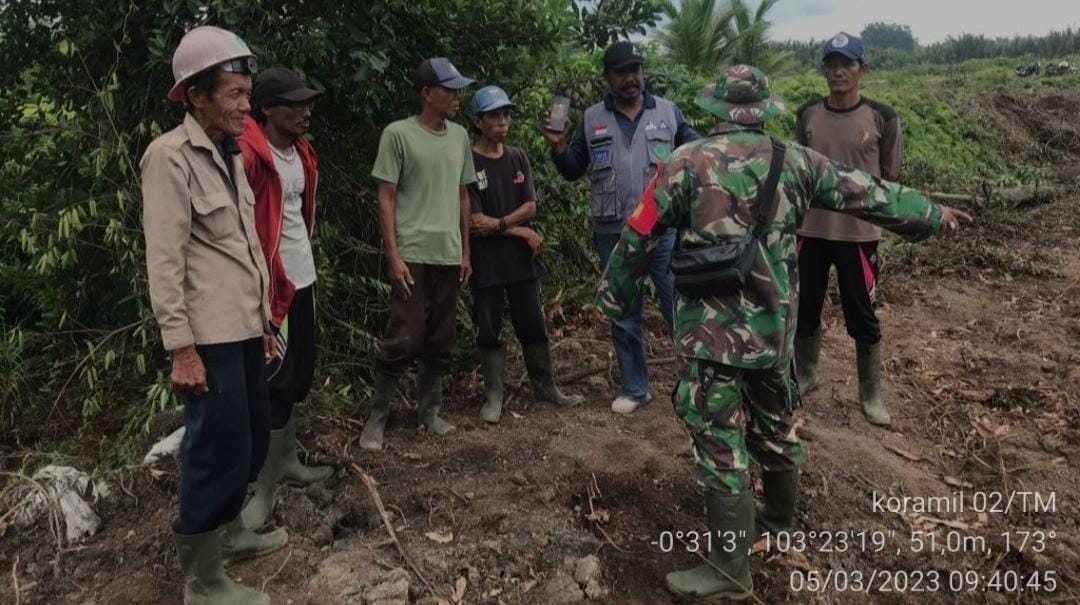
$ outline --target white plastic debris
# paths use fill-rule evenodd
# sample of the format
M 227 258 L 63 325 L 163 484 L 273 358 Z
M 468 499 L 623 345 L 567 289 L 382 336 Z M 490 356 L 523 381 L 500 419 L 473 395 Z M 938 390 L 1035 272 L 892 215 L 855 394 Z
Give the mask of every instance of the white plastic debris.
M 36 485 L 18 505 L 13 521 L 16 526 L 24 527 L 36 523 L 44 514 L 57 514 L 64 522 L 66 540 L 71 543 L 96 533 L 102 522 L 86 499 L 94 503 L 109 496 L 109 485 L 102 481 L 94 481 L 86 474 L 72 467 L 50 465 L 38 470 L 32 478 Z
M 179 451 L 182 439 L 185 432 L 185 428 L 181 427 L 155 444 L 143 459 L 143 466 L 152 466 L 162 459 L 168 457 L 176 457 Z

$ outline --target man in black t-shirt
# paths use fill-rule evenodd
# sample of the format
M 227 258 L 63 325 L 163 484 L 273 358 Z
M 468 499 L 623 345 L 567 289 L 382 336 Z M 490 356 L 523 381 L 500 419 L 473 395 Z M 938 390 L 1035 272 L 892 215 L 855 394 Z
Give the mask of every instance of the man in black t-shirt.
M 477 181 L 468 187 L 471 201 L 470 243 L 473 274 L 471 279 L 472 307 L 486 398 L 479 415 L 486 422 L 497 423 L 501 417 L 504 389 L 505 352 L 500 339 L 503 312 L 509 302 L 510 316 L 517 338 L 522 345 L 525 364 L 537 399 L 563 406 L 579 405 L 584 398 L 562 394 L 554 383 L 550 350 L 540 294 L 540 279 L 545 271 L 540 259 L 543 240 L 529 225 L 537 206 L 529 161 L 523 150 L 503 144 L 511 122 L 514 105 L 504 91 L 495 85 L 478 90 L 472 101 L 472 110 L 479 135 L 472 149 Z

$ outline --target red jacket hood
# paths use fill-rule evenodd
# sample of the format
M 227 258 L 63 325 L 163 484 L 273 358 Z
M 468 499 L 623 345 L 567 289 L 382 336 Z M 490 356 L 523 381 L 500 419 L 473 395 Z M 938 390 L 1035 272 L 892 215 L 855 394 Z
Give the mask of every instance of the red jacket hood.
M 248 115 L 245 119 L 245 129 L 238 139 L 244 161 L 245 174 L 255 196 L 255 211 L 256 227 L 270 274 L 269 295 L 272 315 L 271 322 L 276 326 L 280 326 L 290 307 L 296 287 L 288 280 L 279 252 L 283 219 L 283 200 L 280 180 L 268 141 L 260 125 Z M 313 229 L 315 216 L 315 198 L 318 181 L 317 156 L 311 145 L 301 137 L 294 144 L 300 157 L 305 179 L 305 187 L 302 199 L 302 214 L 310 236 Z

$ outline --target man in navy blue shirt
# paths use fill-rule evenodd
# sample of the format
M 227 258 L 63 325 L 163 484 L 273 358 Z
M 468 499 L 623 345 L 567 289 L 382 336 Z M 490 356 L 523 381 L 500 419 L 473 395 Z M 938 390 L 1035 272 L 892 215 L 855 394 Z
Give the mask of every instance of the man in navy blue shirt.
M 621 41 L 610 46 L 604 54 L 604 77 L 610 87 L 602 101 L 588 108 L 572 142 L 568 142 L 570 130 L 569 123 L 563 132 L 543 131 L 552 149 L 553 162 L 565 179 L 574 180 L 589 174 L 594 243 L 603 268 L 618 241 L 626 219 L 635 209 L 646 186 L 656 172 L 658 163 L 675 148 L 700 137 L 672 102 L 647 92 L 644 84 L 643 57 L 633 42 Z M 629 415 L 650 400 L 641 309 L 641 299 L 625 319 L 612 321 L 612 335 L 622 382 L 619 394 L 612 404 L 612 412 Z M 650 267 L 650 274 L 659 299 L 661 312 L 671 333 L 674 305 L 670 257 L 675 241 L 673 229 L 664 236 Z

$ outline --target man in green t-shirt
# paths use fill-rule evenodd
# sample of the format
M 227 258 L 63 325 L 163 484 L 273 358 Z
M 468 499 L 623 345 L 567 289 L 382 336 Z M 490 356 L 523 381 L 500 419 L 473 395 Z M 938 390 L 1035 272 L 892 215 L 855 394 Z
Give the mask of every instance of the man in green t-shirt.
M 462 76 L 448 59 L 440 57 L 424 61 L 415 71 L 414 86 L 420 99 L 420 113 L 388 125 L 383 132 L 372 174 L 378 181 L 378 215 L 391 284 L 390 318 L 376 363 L 377 368 L 370 412 L 359 443 L 363 449 L 381 450 L 391 400 L 402 373 L 419 358 L 418 384 L 419 426 L 443 436 L 455 428 L 438 416 L 442 398 L 442 379 L 448 370 L 454 343 L 458 289 L 471 275 L 468 233 L 470 204 L 466 186 L 476 180 L 468 133 L 463 127 L 448 120 L 460 106 L 460 90 L 475 82 Z

